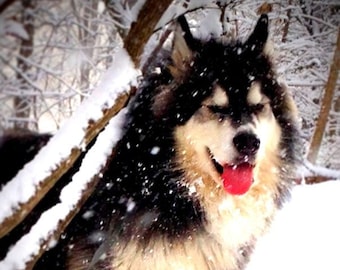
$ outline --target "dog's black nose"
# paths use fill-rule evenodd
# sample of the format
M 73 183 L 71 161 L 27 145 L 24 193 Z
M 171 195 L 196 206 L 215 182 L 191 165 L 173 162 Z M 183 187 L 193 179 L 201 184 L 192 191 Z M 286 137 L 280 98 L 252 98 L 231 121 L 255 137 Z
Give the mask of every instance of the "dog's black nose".
M 256 153 L 259 148 L 260 144 L 260 140 L 254 134 L 247 132 L 240 132 L 233 138 L 233 142 L 236 148 L 240 154 L 249 156 L 252 155 L 256 154 Z

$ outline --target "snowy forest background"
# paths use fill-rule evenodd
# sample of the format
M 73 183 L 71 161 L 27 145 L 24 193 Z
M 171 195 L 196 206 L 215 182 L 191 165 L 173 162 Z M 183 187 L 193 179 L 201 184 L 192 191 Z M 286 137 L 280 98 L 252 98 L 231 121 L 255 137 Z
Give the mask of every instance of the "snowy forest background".
M 338 76 L 340 61 L 339 29 L 340 21 L 340 3 L 336 0 L 317 1 L 313 0 L 296 0 L 276 1 L 230 0 L 221 1 L 207 0 L 113 0 L 109 1 L 87 0 L 52 1 L 44 0 L 0 0 L 0 134 L 9 129 L 29 129 L 34 131 L 56 133 L 44 152 L 20 173 L 7 185 L 0 188 L 0 238 L 20 222 L 14 209 L 21 215 L 30 211 L 27 201 L 38 200 L 46 194 L 44 182 L 58 181 L 59 168 L 64 173 L 88 144 L 125 103 L 125 94 L 113 93 L 118 89 L 123 91 L 135 85 L 136 67 L 142 70 L 155 55 L 159 44 L 166 43 L 172 19 L 185 12 L 195 35 L 206 38 L 224 35 L 225 39 L 246 38 L 261 13 L 269 12 L 271 32 L 279 74 L 288 85 L 297 103 L 300 114 L 305 153 L 301 160 L 306 170 L 300 169 L 301 176 L 314 176 L 297 180 L 315 182 L 340 178 L 340 83 Z M 60 220 L 67 222 L 81 205 L 81 198 L 91 191 L 88 184 L 100 170 L 94 167 L 95 172 L 85 171 L 72 180 L 73 186 L 65 187 L 60 196 L 61 203 L 42 216 L 29 234 L 18 242 L 0 266 L 11 265 L 10 269 L 16 269 L 18 261 L 29 265 L 32 261 L 32 254 L 28 253 L 35 249 L 34 243 L 39 243 L 34 256 L 41 253 L 48 243 L 59 237 L 64 225 Z M 286 225 L 290 231 L 306 232 L 308 226 L 315 238 L 315 228 L 327 228 L 317 240 L 331 248 L 330 240 L 340 242 L 339 226 L 340 220 L 328 217 L 329 223 L 321 224 L 314 220 L 316 210 L 320 213 L 326 213 L 323 208 L 339 205 L 339 185 L 339 181 L 329 181 L 328 189 L 309 187 L 303 190 L 304 195 L 292 200 L 299 203 L 294 215 L 281 217 L 281 223 Z M 310 263 L 314 267 L 299 266 L 292 268 L 283 263 L 280 269 L 339 269 L 328 256 L 321 265 Z M 109 130 L 98 147 L 103 153 L 119 139 L 119 135 Z M 143 49 L 149 26 L 156 22 L 154 34 L 139 59 L 141 52 L 131 55 L 131 51 Z M 283 250 L 288 239 L 297 238 L 303 234 L 289 236 L 286 230 L 283 238 L 273 240 L 280 244 L 282 253 L 295 250 L 291 247 Z M 164 15 L 158 23 L 153 7 L 164 5 Z M 308 258 L 323 257 L 304 246 Z M 132 57 L 132 64 L 121 49 L 122 45 Z M 91 160 L 91 150 L 86 156 L 91 164 L 98 156 Z M 307 223 L 293 223 L 294 219 L 301 218 Z M 333 250 L 333 258 L 337 258 L 338 244 Z M 108 125 L 119 125 L 119 117 Z M 333 267 L 323 265 L 326 259 Z M 16 196 L 22 189 L 25 196 Z M 137 17 L 144 10 L 144 18 Z M 274 269 L 272 265 L 262 269 Z M 90 178 L 83 182 L 84 175 Z M 270 249 L 275 249 L 271 240 Z M 112 110 L 116 103 L 119 107 Z M 265 258 L 268 248 L 263 253 Z
M 42 132 L 55 132 L 65 119 L 69 118 L 84 98 L 88 96 L 98 84 L 102 75 L 112 64 L 112 55 L 122 43 L 121 37 L 126 35 L 132 21 L 136 19 L 137 10 L 141 7 L 144 1 L 129 0 L 113 1 L 78 0 L 64 1 L 38 1 L 30 0 L 14 1 L 2 0 L 0 6 L 0 131 L 10 128 L 26 128 Z M 305 0 L 270 1 L 270 2 L 246 0 L 212 1 L 203 1 L 175 0 L 172 5 L 172 13 L 167 19 L 186 12 L 197 34 L 202 36 L 217 35 L 216 29 L 223 32 L 227 38 L 241 38 L 248 34 L 260 12 L 269 11 L 271 26 L 271 36 L 274 43 L 279 74 L 285 79 L 294 96 L 300 112 L 303 137 L 306 145 L 306 156 L 309 151 L 309 145 L 314 134 L 334 56 L 340 19 L 340 4 L 334 0 L 321 1 Z M 330 104 L 331 106 L 319 151 L 312 162 L 324 166 L 340 170 L 340 101 L 339 80 L 337 80 Z M 164 30 L 155 33 L 154 42 L 162 37 Z

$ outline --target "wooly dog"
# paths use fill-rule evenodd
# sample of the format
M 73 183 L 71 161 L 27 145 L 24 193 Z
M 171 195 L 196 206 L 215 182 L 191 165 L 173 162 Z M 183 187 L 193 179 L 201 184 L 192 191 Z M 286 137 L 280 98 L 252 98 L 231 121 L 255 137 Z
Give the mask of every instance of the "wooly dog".
M 289 193 L 292 172 L 296 161 L 298 136 L 295 105 L 285 86 L 278 82 L 267 44 L 268 34 L 268 15 L 262 15 L 246 42 L 237 41 L 227 44 L 219 40 L 199 40 L 193 37 L 184 18 L 180 16 L 178 25 L 174 31 L 171 49 L 162 53 L 156 63 L 150 68 L 129 107 L 124 136 L 117 146 L 94 192 L 63 234 L 57 245 L 45 254 L 36 265 L 37 269 L 57 268 L 62 269 L 191 269 L 238 270 L 244 268 L 257 239 L 267 230 L 273 217 Z

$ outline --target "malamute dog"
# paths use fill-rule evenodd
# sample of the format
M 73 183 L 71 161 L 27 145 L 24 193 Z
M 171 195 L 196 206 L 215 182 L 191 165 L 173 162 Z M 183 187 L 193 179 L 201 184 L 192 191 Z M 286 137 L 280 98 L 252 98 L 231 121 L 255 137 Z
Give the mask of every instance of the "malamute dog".
M 228 44 L 214 40 L 199 40 L 194 38 L 183 18 L 179 18 L 180 26 L 174 31 L 173 46 L 149 71 L 135 98 L 130 104 L 124 135 L 93 194 L 62 236 L 56 247 L 47 252 L 36 265 L 37 269 L 99 269 L 162 270 L 168 269 L 203 270 L 238 270 L 244 268 L 257 239 L 267 230 L 274 215 L 289 193 L 292 170 L 296 161 L 296 147 L 298 136 L 295 105 L 285 86 L 278 82 L 267 44 L 268 32 L 268 16 L 262 14 L 247 41 Z

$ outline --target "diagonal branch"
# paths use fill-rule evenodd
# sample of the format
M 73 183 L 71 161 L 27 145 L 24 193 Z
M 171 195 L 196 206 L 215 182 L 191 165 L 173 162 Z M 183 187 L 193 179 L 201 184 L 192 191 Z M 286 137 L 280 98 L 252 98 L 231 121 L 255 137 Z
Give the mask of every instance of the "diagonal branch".
M 122 132 L 117 132 L 117 127 L 121 126 L 124 120 L 124 113 L 121 113 L 113 118 L 106 127 L 99 135 L 95 143 L 90 149 L 82 161 L 79 171 L 72 177 L 72 181 L 63 188 L 59 196 L 60 202 L 49 209 L 42 214 L 39 219 L 32 227 L 29 232 L 16 242 L 7 254 L 3 261 L 0 261 L 0 269 L 32 269 L 37 261 L 55 239 L 59 239 L 60 235 L 65 229 L 79 211 L 80 207 L 87 199 L 91 194 L 93 189 L 99 181 L 99 177 L 96 176 L 98 168 L 102 168 L 106 165 L 108 157 L 111 155 L 111 151 L 107 151 L 107 148 L 112 149 L 121 137 Z M 25 247 L 23 251 L 22 247 Z
M 135 63 L 138 68 L 140 64 L 140 58 L 143 52 L 144 46 L 146 44 L 154 30 L 158 22 L 164 13 L 171 4 L 172 0 L 161 0 L 163 1 L 155 0 L 148 0 L 140 11 L 136 22 L 132 23 L 131 28 L 129 32 L 124 41 L 124 46 L 134 63 Z M 137 39 L 137 35 L 139 38 Z
M 97 99 L 98 93 L 94 92 L 88 100 L 82 104 L 75 114 L 70 120 L 67 127 L 58 131 L 57 133 L 32 161 L 23 168 L 14 179 L 11 180 L 0 192 L 0 199 L 1 203 L 4 208 L 0 217 L 0 238 L 17 226 L 54 185 L 72 166 L 77 159 L 84 148 L 91 142 L 106 125 L 111 118 L 125 106 L 130 96 L 130 92 L 123 90 L 114 98 L 110 97 L 112 104 L 108 105 L 106 100 L 104 99 L 102 104 L 96 105 L 100 111 L 98 119 L 81 119 L 86 121 L 85 126 L 78 130 L 72 130 L 72 124 L 78 121 L 77 117 L 83 118 L 82 114 L 86 111 L 86 107 L 91 101 L 99 103 Z M 148 0 L 144 5 L 138 17 L 137 22 L 133 23 L 130 31 L 124 42 L 124 46 L 131 57 L 134 64 L 138 67 L 140 59 L 144 46 L 152 34 L 155 27 L 161 17 L 172 1 L 168 0 L 163 1 L 153 0 Z M 43 159 L 43 152 L 48 153 L 54 146 L 58 140 L 53 140 L 57 135 L 62 140 L 68 141 L 73 138 L 75 143 L 69 147 L 69 153 L 56 160 L 54 167 L 55 169 L 46 176 L 46 175 L 40 177 L 31 173 L 33 166 L 30 166 L 39 159 Z M 33 177 L 31 181 L 34 185 L 34 191 L 22 201 L 5 201 L 9 199 L 7 191 L 12 188 L 21 188 L 22 185 L 29 180 L 25 175 L 29 175 Z M 39 171 L 50 171 L 51 164 L 44 166 L 39 166 Z M 96 92 L 103 92 L 107 89 L 100 89 Z M 84 134 L 74 138 L 74 134 L 79 134 Z
M 46 194 L 62 176 L 65 173 L 69 170 L 80 155 L 82 151 L 81 145 L 88 145 L 97 134 L 116 113 L 123 107 L 124 107 L 129 97 L 127 91 L 118 96 L 113 107 L 104 111 L 101 119 L 95 123 L 90 123 L 85 133 L 84 138 L 82 138 L 79 144 L 71 149 L 69 156 L 65 157 L 59 161 L 55 170 L 51 171 L 49 175 L 43 179 L 35 181 L 40 183 L 35 188 L 35 192 L 25 201 L 16 206 L 12 206 L 10 210 L 15 209 L 8 217 L 1 221 L 0 228 L 0 237 L 2 237 L 19 224 Z M 6 198 L 6 192 L 21 184 L 15 185 L 15 184 L 24 180 L 25 177 L 19 177 L 25 175 L 27 170 L 29 174 L 30 168 L 27 164 L 21 172 L 12 180 L 8 184 L 4 186 L 0 193 L 0 197 Z M 44 147 L 47 153 L 53 146 L 53 137 L 50 142 Z M 35 162 L 39 158 L 38 156 L 29 163 Z M 67 135 L 60 134 L 61 136 L 66 138 Z M 63 129 L 61 132 L 65 132 Z M 41 150 L 38 155 L 42 152 Z

